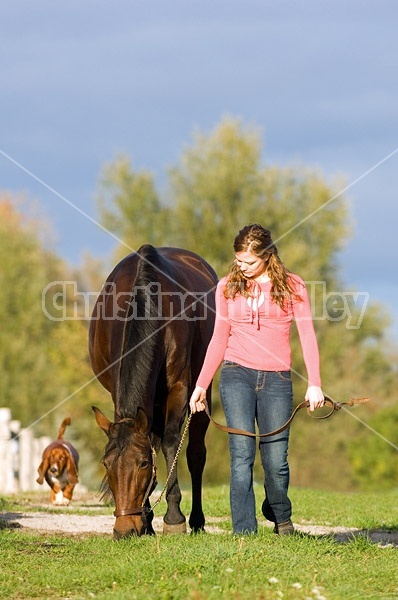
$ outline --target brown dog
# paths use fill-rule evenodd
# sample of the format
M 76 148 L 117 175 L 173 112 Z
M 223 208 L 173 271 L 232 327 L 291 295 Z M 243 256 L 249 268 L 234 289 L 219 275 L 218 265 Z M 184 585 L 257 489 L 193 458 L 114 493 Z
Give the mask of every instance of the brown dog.
M 48 445 L 43 452 L 42 461 L 38 469 L 39 476 L 37 482 L 41 485 L 46 480 L 51 489 L 50 502 L 55 505 L 68 505 L 72 497 L 74 488 L 78 481 L 78 468 L 79 454 L 69 441 L 63 440 L 63 436 L 66 428 L 72 422 L 69 417 L 63 420 L 59 430 L 57 440 Z

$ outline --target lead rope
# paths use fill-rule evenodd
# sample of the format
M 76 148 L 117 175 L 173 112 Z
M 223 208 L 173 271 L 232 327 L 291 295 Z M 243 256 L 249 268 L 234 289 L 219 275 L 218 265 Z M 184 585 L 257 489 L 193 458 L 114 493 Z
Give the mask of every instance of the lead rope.
M 172 474 L 177 463 L 180 452 L 185 438 L 188 431 L 189 425 L 192 418 L 192 413 L 190 413 L 187 420 L 179 445 L 177 449 L 175 457 L 172 464 L 164 486 L 162 490 L 158 499 L 154 503 L 151 507 L 150 511 L 153 511 L 156 506 L 160 503 L 164 494 L 166 490 Z
M 216 422 L 211 415 L 206 400 L 204 400 L 205 410 L 208 417 L 217 429 L 232 434 L 236 434 L 259 438 L 272 436 L 282 432 L 290 425 L 298 411 L 303 408 L 307 408 L 308 415 L 310 415 L 309 408 L 310 404 L 309 401 L 304 401 L 297 405 L 290 417 L 280 428 L 270 432 L 264 433 L 255 433 L 222 425 Z M 352 406 L 370 401 L 370 397 L 352 398 L 347 402 L 337 402 L 327 396 L 324 396 L 324 401 L 326 406 L 330 406 L 331 410 L 326 415 L 320 416 L 313 416 L 314 419 L 327 419 L 336 411 L 340 410 L 345 405 Z
M 271 432 L 257 434 L 243 430 L 231 428 L 219 424 L 212 418 L 206 401 L 205 402 L 205 410 L 208 417 L 215 426 L 216 428 L 225 432 L 238 434 L 255 437 L 271 436 L 281 432 L 289 425 L 298 411 L 299 410 L 304 407 L 309 408 L 309 402 L 305 401 L 301 403 L 296 407 L 288 421 L 279 429 Z M 159 497 L 154 503 L 148 512 L 153 511 L 156 506 L 160 503 L 165 492 L 172 474 L 175 467 L 185 438 L 192 418 L 192 413 L 190 413 L 187 420 L 177 451 L 164 486 Z M 325 396 L 325 403 L 331 406 L 331 410 L 327 415 L 314 418 L 321 419 L 325 419 L 331 416 L 336 411 L 340 410 L 345 405 L 352 406 L 370 401 L 370 397 L 352 398 L 347 402 L 337 402 L 329 397 Z M 144 499 L 143 506 L 148 495 Z

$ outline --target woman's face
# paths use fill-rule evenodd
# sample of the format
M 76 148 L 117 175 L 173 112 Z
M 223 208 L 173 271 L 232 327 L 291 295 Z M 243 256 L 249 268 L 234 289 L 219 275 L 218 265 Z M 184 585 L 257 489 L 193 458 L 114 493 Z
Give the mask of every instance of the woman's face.
M 236 262 L 241 271 L 246 278 L 255 278 L 265 273 L 266 269 L 266 264 L 263 258 L 257 256 L 249 251 L 243 251 L 235 253 Z

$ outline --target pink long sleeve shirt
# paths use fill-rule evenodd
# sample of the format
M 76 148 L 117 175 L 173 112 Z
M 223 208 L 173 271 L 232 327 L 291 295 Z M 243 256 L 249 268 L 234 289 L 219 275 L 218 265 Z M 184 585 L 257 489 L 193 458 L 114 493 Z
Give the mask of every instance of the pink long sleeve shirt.
M 308 385 L 321 386 L 319 352 L 314 329 L 309 298 L 304 282 L 299 276 L 293 274 L 291 281 L 301 301 L 293 298 L 284 311 L 270 297 L 271 282 L 259 284 L 262 293 L 256 298 L 247 298 L 237 294 L 234 299 L 226 299 L 223 292 L 227 281 L 227 276 L 220 280 L 216 290 L 216 317 L 213 335 L 208 347 L 203 366 L 196 385 L 207 389 L 222 360 L 227 360 L 255 370 L 272 371 L 286 371 L 291 369 L 290 327 L 294 317 L 296 323 L 308 377 Z

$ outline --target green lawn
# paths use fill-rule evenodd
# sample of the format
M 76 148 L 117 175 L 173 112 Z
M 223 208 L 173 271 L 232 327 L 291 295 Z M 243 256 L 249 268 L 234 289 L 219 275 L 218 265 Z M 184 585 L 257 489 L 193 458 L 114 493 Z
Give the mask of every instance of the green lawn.
M 398 494 L 340 494 L 311 490 L 291 489 L 294 511 L 293 521 L 299 525 L 320 525 L 354 527 L 363 532 L 342 544 L 329 535 L 310 535 L 302 532 L 290 537 L 277 537 L 261 518 L 259 535 L 240 537 L 231 535 L 227 486 L 216 488 L 205 488 L 204 503 L 206 516 L 217 519 L 217 525 L 226 533 L 215 533 L 137 538 L 115 542 L 107 535 L 39 535 L 23 529 L 8 528 L 3 524 L 0 533 L 1 564 L 0 573 L 0 598 L 81 599 L 145 599 L 150 600 L 183 599 L 202 600 L 223 598 L 236 599 L 359 599 L 398 599 L 398 547 L 391 545 L 380 545 L 371 541 L 370 533 L 375 529 L 398 533 Z M 31 497 L 4 498 L 0 507 L 3 511 L 42 510 Z M 189 512 L 189 492 L 184 492 L 183 508 L 185 512 Z M 90 510 L 107 514 L 111 513 L 111 507 L 95 507 Z M 89 504 L 67 510 L 90 512 Z M 156 516 L 161 515 L 164 508 L 163 502 L 157 507 Z M 256 489 L 260 506 L 261 486 Z

